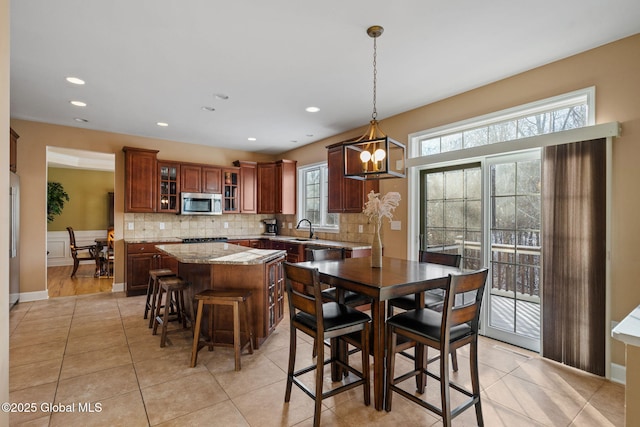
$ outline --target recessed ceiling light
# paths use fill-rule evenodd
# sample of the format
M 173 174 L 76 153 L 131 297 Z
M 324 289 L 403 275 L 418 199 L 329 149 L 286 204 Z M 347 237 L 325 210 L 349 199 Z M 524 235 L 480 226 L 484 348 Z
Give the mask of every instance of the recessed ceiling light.
M 250 137 L 246 139 L 248 139 L 248 141 L 254 141 L 258 140 L 254 137 Z
M 77 117 L 73 119 L 77 122 L 83 123 L 87 123 L 88 121 L 87 119 L 79 118 Z
M 311 134 L 306 134 L 307 137 L 312 137 L 315 135 Z
M 320 111 L 320 108 L 314 106 L 311 106 L 304 109 L 308 112 L 315 113 Z
M 229 98 L 229 96 L 225 94 L 219 93 L 218 93 L 214 95 L 216 99 L 223 100 L 228 100 Z
M 80 101 L 77 101 L 73 100 L 75 101 L 70 101 L 71 104 L 78 107 L 85 107 L 88 105 L 84 102 Z
M 298 141 L 296 140 L 292 140 L 289 142 L 296 144 L 294 143 L 298 143 Z
M 200 108 L 202 109 L 202 110 L 211 112 L 215 111 L 215 108 L 210 106 L 204 106 Z
M 167 127 L 168 125 L 167 123 L 163 122 L 157 122 L 157 124 L 156 122 L 157 126 L 163 127 Z
M 85 81 L 79 78 L 75 77 L 67 77 L 66 80 L 70 83 L 78 85 L 84 85 L 85 83 Z

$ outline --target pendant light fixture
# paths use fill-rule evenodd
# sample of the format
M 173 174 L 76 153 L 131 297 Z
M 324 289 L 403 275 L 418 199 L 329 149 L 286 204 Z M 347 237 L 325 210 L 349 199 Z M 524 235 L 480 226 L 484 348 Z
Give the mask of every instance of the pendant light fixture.
M 380 129 L 377 119 L 376 99 L 377 71 L 377 39 L 385 30 L 380 26 L 372 26 L 367 29 L 367 34 L 374 40 L 373 59 L 373 110 L 369 127 L 361 137 L 353 141 L 343 144 L 344 170 L 344 177 L 362 180 L 405 178 L 405 146 L 389 137 Z

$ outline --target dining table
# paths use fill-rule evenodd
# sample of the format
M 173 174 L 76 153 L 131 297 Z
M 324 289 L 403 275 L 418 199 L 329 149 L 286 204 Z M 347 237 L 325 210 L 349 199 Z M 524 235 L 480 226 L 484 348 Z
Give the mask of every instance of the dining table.
M 334 287 L 339 291 L 352 291 L 369 296 L 372 300 L 371 307 L 372 329 L 372 349 L 374 369 L 374 402 L 376 410 L 384 409 L 385 381 L 385 368 L 386 300 L 406 295 L 416 294 L 417 307 L 424 306 L 424 299 L 420 297 L 425 290 L 446 287 L 449 274 L 461 273 L 459 268 L 437 264 L 419 262 L 412 260 L 400 259 L 382 256 L 382 267 L 372 267 L 370 257 L 348 258 L 342 260 L 312 261 L 297 263 L 299 265 L 318 269 L 320 281 Z M 340 372 L 332 369 L 332 377 L 334 381 L 340 379 Z

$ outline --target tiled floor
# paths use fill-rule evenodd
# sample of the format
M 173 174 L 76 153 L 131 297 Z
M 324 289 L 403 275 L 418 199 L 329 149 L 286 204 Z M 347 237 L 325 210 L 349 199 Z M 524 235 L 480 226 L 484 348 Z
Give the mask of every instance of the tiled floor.
M 35 403 L 38 411 L 10 415 L 11 425 L 49 426 L 179 426 L 192 425 L 215 426 L 312 426 L 313 401 L 295 386 L 290 403 L 284 404 L 286 369 L 288 353 L 288 319 L 283 320 L 273 335 L 252 355 L 243 354 L 241 372 L 235 372 L 231 349 L 200 350 L 197 367 L 189 368 L 191 338 L 188 332 L 173 335 L 167 347 L 159 348 L 159 336 L 152 336 L 143 317 L 144 297 L 125 298 L 121 293 L 99 293 L 20 304 L 10 312 L 10 397 L 12 402 Z M 486 426 L 623 426 L 624 390 L 622 386 L 554 363 L 522 350 L 488 339 L 482 339 L 479 353 L 484 418 Z M 321 424 L 331 426 L 355 426 L 440 425 L 438 419 L 425 410 L 395 394 L 391 413 L 379 412 L 363 405 L 361 387 L 326 400 Z M 311 359 L 311 341 L 301 334 L 298 346 L 299 359 L 304 362 Z M 460 372 L 453 377 L 463 384 L 469 384 L 466 352 L 459 352 Z M 454 426 L 476 425 L 474 410 L 470 410 L 453 421 Z M 437 383 L 433 382 L 427 395 L 437 396 Z M 46 411 L 47 404 L 57 404 L 53 413 Z M 325 370 L 325 378 L 330 381 L 329 369 Z

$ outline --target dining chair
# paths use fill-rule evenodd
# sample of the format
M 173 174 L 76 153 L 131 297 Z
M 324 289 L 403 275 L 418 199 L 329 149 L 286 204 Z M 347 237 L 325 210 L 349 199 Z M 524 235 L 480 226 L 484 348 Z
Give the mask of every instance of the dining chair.
M 459 268 L 461 261 L 461 254 L 451 254 L 440 252 L 420 250 L 418 258 L 419 262 L 424 262 L 431 263 Z M 396 307 L 406 311 L 418 308 L 416 298 L 416 294 L 410 294 L 404 296 L 392 299 L 388 301 L 388 317 L 393 316 L 393 308 Z M 444 303 L 444 292 L 441 288 L 424 291 L 424 307 L 432 309 L 437 311 L 441 311 Z M 458 367 L 457 354 L 454 349 L 451 354 L 452 362 L 452 368 L 454 372 L 458 371 Z M 406 357 L 413 358 L 412 356 L 405 354 Z
M 72 227 L 66 227 L 69 234 L 70 244 L 70 249 L 74 264 L 71 275 L 72 279 L 75 275 L 79 266 L 80 262 L 90 261 L 96 264 L 96 270 L 93 276 L 98 277 L 100 269 L 96 260 L 97 245 L 78 246 L 76 243 L 75 234 Z
M 314 426 L 319 426 L 323 399 L 362 385 L 365 405 L 370 405 L 369 360 L 369 331 L 370 317 L 361 311 L 336 302 L 323 302 L 322 297 L 318 269 L 301 266 L 284 261 L 285 283 L 290 313 L 290 348 L 285 397 L 285 403 L 290 401 L 293 383 L 315 401 Z M 317 356 L 314 364 L 295 371 L 298 330 L 313 338 Z M 339 385 L 323 393 L 324 364 L 335 363 L 342 369 L 347 370 L 359 378 L 346 384 Z M 360 372 L 338 356 L 338 339 L 360 348 L 362 356 L 362 368 Z M 310 388 L 297 377 L 316 370 L 314 390 Z M 331 358 L 324 360 L 324 338 L 331 341 Z
M 103 256 L 103 261 L 106 266 L 105 270 L 107 274 L 107 277 L 113 277 L 113 273 L 114 259 L 115 257 L 114 252 L 114 248 L 115 236 L 113 227 L 109 227 L 107 230 L 107 246 L 104 251 Z
M 410 310 L 396 315 L 387 320 L 387 393 L 385 407 L 386 411 L 391 411 L 393 393 L 397 393 L 442 417 L 444 426 L 451 426 L 451 420 L 470 407 L 475 406 L 477 422 L 479 426 L 483 426 L 478 369 L 478 332 L 481 304 L 487 277 L 488 269 L 484 268 L 473 272 L 449 275 L 445 291 L 443 308 L 441 312 L 426 308 Z M 414 370 L 394 378 L 395 355 L 411 346 L 415 347 L 417 354 L 426 350 L 424 346 L 438 350 L 440 363 L 439 374 L 431 373 L 422 362 L 423 358 L 416 358 L 417 365 Z M 449 380 L 449 360 L 447 356 L 451 351 L 470 344 L 470 368 L 472 391 Z M 436 406 L 424 399 L 399 387 L 398 384 L 410 378 L 425 375 L 440 381 L 440 407 Z M 455 408 L 451 408 L 450 387 L 469 398 Z M 457 295 L 464 295 L 468 297 L 474 295 L 473 300 L 462 304 L 454 304 Z M 421 387 L 417 393 L 424 394 L 424 380 Z
M 317 248 L 310 250 L 312 261 L 335 260 L 340 260 L 345 258 L 345 248 Z M 362 305 L 371 303 L 371 299 L 364 295 L 351 291 L 344 291 L 344 299 L 343 303 L 348 306 L 355 307 Z M 338 302 L 338 294 L 335 286 L 322 290 L 322 300 Z

